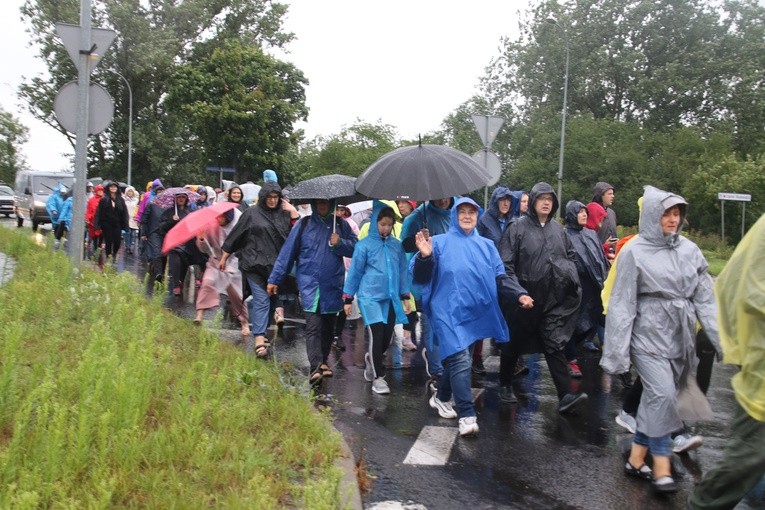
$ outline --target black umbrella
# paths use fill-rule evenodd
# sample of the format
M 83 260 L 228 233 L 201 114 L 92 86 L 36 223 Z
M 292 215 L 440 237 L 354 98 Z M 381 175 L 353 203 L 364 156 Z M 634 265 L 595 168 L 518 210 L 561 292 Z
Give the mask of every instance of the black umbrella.
M 330 200 L 335 202 L 334 206 L 338 201 L 347 202 L 353 202 L 367 199 L 368 198 L 358 193 L 355 186 L 356 178 L 348 176 L 336 174 L 332 174 L 317 177 L 300 182 L 290 189 L 285 193 L 290 201 L 323 200 Z
M 386 199 L 400 199 L 420 201 L 447 198 L 468 193 L 487 185 L 493 178 L 489 171 L 465 153 L 443 145 L 420 144 L 397 149 L 382 156 L 365 170 L 356 180 L 356 190 L 368 197 Z

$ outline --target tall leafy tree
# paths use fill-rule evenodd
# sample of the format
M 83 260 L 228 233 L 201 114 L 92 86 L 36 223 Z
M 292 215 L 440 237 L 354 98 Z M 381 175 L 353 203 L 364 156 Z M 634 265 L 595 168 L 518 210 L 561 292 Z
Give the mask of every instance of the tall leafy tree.
M 93 4 L 93 26 L 114 29 L 119 35 L 92 77 L 110 91 L 116 102 L 115 120 L 102 135 L 90 138 L 90 174 L 124 178 L 127 156 L 128 93 L 119 73 L 131 84 L 133 98 L 133 156 L 134 176 L 137 182 L 164 175 L 178 164 L 178 156 L 184 148 L 187 127 L 181 122 L 167 117 L 161 103 L 178 65 L 186 64 L 198 44 L 214 40 L 220 43 L 233 38 L 240 38 L 263 48 L 283 47 L 293 39 L 293 34 L 283 31 L 282 21 L 287 9 L 286 5 L 266 0 L 195 0 L 175 1 L 103 0 Z M 62 85 L 76 77 L 76 70 L 55 33 L 55 22 L 79 24 L 79 0 L 27 0 L 21 9 L 22 19 L 28 24 L 31 43 L 47 66 L 47 72 L 28 79 L 21 88 L 20 95 L 27 103 L 31 113 L 44 122 L 58 129 L 74 143 L 74 138 L 59 126 L 53 115 L 53 98 Z
M 280 169 L 282 158 L 296 141 L 293 137 L 293 123 L 307 118 L 304 88 L 308 81 L 293 65 L 279 61 L 268 55 L 255 45 L 244 43 L 236 38 L 220 43 L 200 45 L 199 54 L 192 56 L 191 62 L 178 68 L 172 78 L 162 106 L 177 119 L 184 119 L 190 136 L 187 141 L 196 147 L 198 168 L 209 164 L 237 168 L 236 180 L 254 179 L 266 168 Z
M 14 181 L 16 172 L 25 166 L 24 159 L 20 151 L 20 146 L 24 144 L 28 138 L 28 129 L 17 119 L 9 112 L 0 107 L 0 181 L 11 183 Z

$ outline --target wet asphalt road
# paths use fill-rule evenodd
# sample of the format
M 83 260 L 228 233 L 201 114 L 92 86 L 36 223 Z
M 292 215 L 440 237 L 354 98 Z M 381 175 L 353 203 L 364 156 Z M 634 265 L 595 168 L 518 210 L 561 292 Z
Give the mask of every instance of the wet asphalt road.
M 473 378 L 480 432 L 477 438 L 458 438 L 455 420 L 441 419 L 428 405 L 427 377 L 416 353 L 402 353 L 403 369 L 389 368 L 386 378 L 391 388 L 391 396 L 375 395 L 363 377 L 364 327 L 350 320 L 343 333 L 345 352 L 334 349 L 330 361 L 336 375 L 321 382 L 316 406 L 331 408 L 336 425 L 367 472 L 368 490 L 363 494 L 364 508 L 461 509 L 685 509 L 687 497 L 695 484 L 723 453 L 735 400 L 729 382 L 735 372 L 732 366 L 715 364 L 708 397 L 715 415 L 714 421 L 692 425 L 692 430 L 704 437 L 703 447 L 686 455 L 674 455 L 673 464 L 680 490 L 676 495 L 661 497 L 654 495 L 648 483 L 625 477 L 622 471 L 631 436 L 613 421 L 621 405 L 623 389 L 619 380 L 600 372 L 597 354 L 584 353 L 579 359 L 584 376 L 578 383 L 590 398 L 574 415 L 559 415 L 553 386 L 543 357 L 527 356 L 530 374 L 521 379 L 520 389 L 528 395 L 516 405 L 500 404 L 497 397 L 498 357 L 492 355 L 488 340 L 483 347 L 487 375 Z M 288 306 L 286 327 L 271 330 L 275 360 L 294 366 L 305 377 L 308 368 L 299 313 Z M 447 438 L 445 463 L 438 465 L 404 463 L 424 429 Z M 190 319 L 194 312 L 191 304 L 168 295 L 166 305 L 177 314 Z M 140 275 L 144 266 L 127 254 L 118 268 Z M 765 509 L 765 497 L 759 496 L 738 505 L 738 510 Z M 219 331 L 223 340 L 234 341 L 239 332 L 233 325 Z M 45 239 L 45 231 L 37 237 Z

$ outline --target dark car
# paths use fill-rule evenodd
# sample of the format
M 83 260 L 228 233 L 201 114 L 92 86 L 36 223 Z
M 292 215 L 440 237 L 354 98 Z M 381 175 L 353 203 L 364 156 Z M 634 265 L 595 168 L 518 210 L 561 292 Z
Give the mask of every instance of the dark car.
M 7 218 L 14 212 L 14 194 L 12 189 L 8 186 L 4 184 L 0 184 L 0 214 L 4 214 Z

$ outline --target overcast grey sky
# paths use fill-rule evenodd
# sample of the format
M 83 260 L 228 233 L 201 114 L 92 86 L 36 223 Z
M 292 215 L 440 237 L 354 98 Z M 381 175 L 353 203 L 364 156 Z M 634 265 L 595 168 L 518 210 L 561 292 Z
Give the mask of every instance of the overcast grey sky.
M 308 123 L 297 126 L 305 129 L 308 137 L 333 134 L 359 120 L 371 122 L 381 121 L 395 127 L 403 138 L 409 138 L 438 129 L 443 118 L 476 92 L 478 80 L 489 61 L 498 54 L 501 36 L 517 36 L 518 11 L 527 9 L 527 0 L 474 0 L 468 3 L 454 0 L 285 0 L 290 6 L 285 28 L 295 33 L 298 39 L 289 46 L 290 54 L 279 57 L 293 62 L 308 77 L 307 101 L 310 111 Z M 19 19 L 19 9 L 24 0 L 3 0 L 0 4 L 0 52 L 3 64 L 0 68 L 0 105 L 20 119 L 30 130 L 30 140 L 22 149 L 30 167 L 41 169 L 60 169 L 69 167 L 68 156 L 74 152 L 63 135 L 35 120 L 24 110 L 15 94 L 21 80 L 45 69 L 28 46 L 29 37 Z

